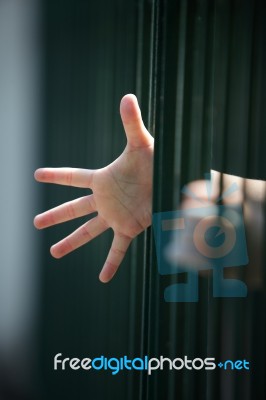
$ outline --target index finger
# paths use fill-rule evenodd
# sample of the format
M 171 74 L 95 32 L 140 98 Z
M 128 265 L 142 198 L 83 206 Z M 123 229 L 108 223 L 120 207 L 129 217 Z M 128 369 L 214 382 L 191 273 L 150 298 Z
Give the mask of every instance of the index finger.
M 62 185 L 73 186 L 81 188 L 92 188 L 94 170 L 81 169 L 77 168 L 41 168 L 36 170 L 34 176 L 36 180 L 40 182 L 57 184 Z

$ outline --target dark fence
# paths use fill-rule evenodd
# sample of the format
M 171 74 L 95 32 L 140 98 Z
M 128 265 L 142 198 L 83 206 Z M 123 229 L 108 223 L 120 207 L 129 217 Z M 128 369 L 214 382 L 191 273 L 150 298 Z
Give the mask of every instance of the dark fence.
M 123 94 L 133 92 L 138 96 L 146 126 L 155 137 L 154 182 L 153 208 L 155 213 L 177 210 L 181 202 L 180 191 L 184 184 L 200 179 L 212 168 L 222 172 L 249 178 L 265 179 L 265 106 L 266 28 L 265 7 L 262 1 L 217 0 L 213 1 L 158 0 L 154 1 L 58 1 L 47 0 L 43 3 L 44 19 L 45 62 L 44 77 L 46 83 L 43 156 L 45 165 L 99 168 L 111 162 L 124 149 L 125 139 L 119 115 L 119 103 Z M 166 287 L 187 282 L 187 272 L 159 275 L 154 238 L 151 227 L 135 241 L 115 278 L 108 286 L 98 282 L 98 274 L 106 257 L 111 240 L 110 232 L 61 260 L 52 260 L 48 254 L 48 247 L 80 224 L 75 222 L 47 230 L 43 246 L 43 307 L 40 333 L 41 371 L 43 378 L 43 398 L 85 399 L 170 400 L 178 398 L 185 400 L 206 399 L 265 399 L 265 340 L 264 225 L 265 205 L 261 199 L 250 196 L 244 181 L 242 191 L 245 202 L 244 213 L 248 215 L 250 208 L 257 223 L 247 231 L 250 262 L 237 277 L 245 281 L 248 287 L 248 296 L 243 298 L 221 298 L 213 296 L 213 272 L 200 274 L 198 301 L 165 302 L 164 297 Z M 141 357 L 147 355 L 151 357 L 213 357 L 217 360 L 236 359 L 250 360 L 250 370 L 232 371 L 217 368 L 213 371 L 157 370 L 149 377 L 145 371 L 122 371 L 114 376 L 108 371 L 96 373 L 53 370 L 53 356 L 59 352 L 68 357 Z M 43 191 L 45 209 L 84 194 L 82 190 L 46 186 Z M 221 193 L 225 186 L 221 177 Z

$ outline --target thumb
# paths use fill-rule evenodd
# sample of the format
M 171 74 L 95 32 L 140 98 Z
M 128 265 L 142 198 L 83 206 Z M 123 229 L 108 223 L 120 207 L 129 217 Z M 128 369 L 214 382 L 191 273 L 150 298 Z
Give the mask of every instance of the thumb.
M 126 94 L 122 99 L 120 105 L 120 111 L 121 117 L 126 134 L 129 146 L 137 148 L 138 147 L 143 147 L 151 145 L 153 142 L 153 138 L 148 131 L 145 126 L 142 119 L 141 113 L 136 96 L 132 94 Z

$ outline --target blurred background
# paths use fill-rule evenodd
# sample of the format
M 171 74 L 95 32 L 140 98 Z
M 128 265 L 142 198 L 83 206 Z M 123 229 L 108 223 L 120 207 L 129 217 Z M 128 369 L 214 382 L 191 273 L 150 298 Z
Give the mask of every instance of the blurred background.
M 0 158 L 2 175 L 1 192 L 1 223 L 3 230 L 1 235 L 0 296 L 0 399 L 24 398 L 31 391 L 34 367 L 36 361 L 37 341 L 37 322 L 40 311 L 40 283 L 41 273 L 40 242 L 32 227 L 32 218 L 41 201 L 40 194 L 32 179 L 32 172 L 42 156 L 42 78 L 42 66 L 43 48 L 42 44 L 40 3 L 35 1 L 0 1 L 0 48 L 1 52 L 0 71 L 0 125 L 1 135 Z
M 196 0 L 188 2 L 184 0 L 116 0 L 92 2 L 87 0 L 0 0 L 0 147 L 1 187 L 0 207 L 2 230 L 0 247 L 0 400 L 107 399 L 127 400 L 206 399 L 265 399 L 265 264 L 265 192 L 257 198 L 242 190 L 257 229 L 252 224 L 248 234 L 250 261 L 248 268 L 241 270 L 241 278 L 247 282 L 249 293 L 246 299 L 227 299 L 213 298 L 211 276 L 200 276 L 199 303 L 166 303 L 163 296 L 166 286 L 184 281 L 184 276 L 159 276 L 152 235 L 150 229 L 134 241 L 115 279 L 106 286 L 97 279 L 113 237 L 110 231 L 61 260 L 53 260 L 49 253 L 50 246 L 80 225 L 82 221 L 75 221 L 42 231 L 35 230 L 32 222 L 35 214 L 85 194 L 86 190 L 37 184 L 33 178 L 34 170 L 42 166 L 94 168 L 105 166 L 120 154 L 126 144 L 119 113 L 120 98 L 127 93 L 137 93 L 146 126 L 156 138 L 154 174 L 154 212 L 178 209 L 181 185 L 203 177 L 212 168 L 244 177 L 265 179 L 265 84 L 264 73 L 266 62 L 265 8 L 262 1 Z M 67 357 L 114 357 L 169 356 L 248 358 L 254 367 L 250 373 L 228 374 L 224 371 L 176 372 L 160 371 L 151 377 L 139 371 L 112 376 L 110 371 L 90 373 L 83 371 L 53 371 L 53 358 L 58 352 Z
M 1 196 L 1 219 L 3 230 L 1 238 L 0 300 L 0 399 L 83 398 L 90 392 L 95 399 L 107 398 L 112 383 L 113 398 L 127 398 L 127 378 L 81 374 L 59 374 L 55 377 L 53 370 L 53 356 L 60 351 L 67 356 L 91 357 L 103 354 L 115 356 L 132 353 L 137 342 L 139 317 L 133 327 L 131 315 L 138 315 L 137 305 L 141 300 L 137 282 L 133 289 L 129 283 L 141 279 L 143 254 L 136 253 L 134 259 L 128 257 L 120 272 L 121 278 L 108 285 L 99 284 L 98 276 L 108 251 L 113 235 L 109 232 L 90 246 L 57 263 L 49 254 L 50 245 L 82 223 L 78 221 L 43 232 L 35 230 L 32 223 L 35 214 L 55 205 L 83 195 L 85 191 L 66 188 L 44 187 L 34 182 L 33 175 L 35 169 L 42 166 L 69 166 L 96 168 L 104 166 L 120 154 L 126 142 L 119 115 L 119 105 L 122 95 L 136 90 L 136 19 L 137 7 L 135 3 L 77 1 L 0 0 L 0 46 L 1 50 L 0 73 L 1 168 L 3 172 Z M 138 273 L 130 264 L 138 264 Z

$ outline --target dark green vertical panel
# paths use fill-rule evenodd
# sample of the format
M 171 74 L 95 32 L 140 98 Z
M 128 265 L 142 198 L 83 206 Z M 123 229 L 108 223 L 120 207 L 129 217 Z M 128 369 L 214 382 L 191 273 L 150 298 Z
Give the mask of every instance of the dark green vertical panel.
M 263 155 L 263 150 L 265 146 L 265 121 L 262 114 L 266 104 L 265 97 L 265 81 L 263 74 L 266 65 L 265 61 L 266 47 L 266 34 L 265 27 L 266 11 L 264 1 L 216 1 L 215 52 L 215 86 L 214 91 L 215 123 L 213 157 L 213 168 L 219 170 L 236 175 L 252 178 L 265 178 L 265 171 L 266 165 Z
M 180 190 L 184 183 L 202 176 L 210 167 L 210 151 L 212 128 L 212 91 L 213 65 L 212 61 L 213 45 L 212 36 L 214 20 L 214 9 L 212 2 L 169 2 L 159 1 L 158 6 L 158 26 L 157 31 L 159 46 L 157 64 L 156 121 L 155 132 L 154 211 L 170 211 L 179 208 Z M 163 297 L 164 290 L 168 285 L 186 281 L 186 273 L 159 277 L 157 273 L 150 291 L 158 303 L 158 315 L 154 315 L 153 327 L 159 329 L 157 342 L 151 341 L 150 352 L 172 358 L 181 357 L 185 355 L 203 357 L 207 350 L 207 315 L 208 283 L 205 278 L 199 286 L 206 289 L 200 291 L 200 303 L 165 303 Z M 169 399 L 179 397 L 185 399 L 206 398 L 206 378 L 203 374 L 186 371 L 162 371 L 155 381 L 150 380 L 150 398 L 160 399 L 164 396 Z
M 44 159 L 47 165 L 98 168 L 113 160 L 122 151 L 125 141 L 118 111 L 121 95 L 130 92 L 136 93 L 140 101 L 144 122 L 155 137 L 154 188 L 153 208 L 155 212 L 176 210 L 180 205 L 180 190 L 183 184 L 202 177 L 211 168 L 247 176 L 264 176 L 265 120 L 264 116 L 265 94 L 264 66 L 265 62 L 265 8 L 261 1 L 194 1 L 156 0 L 95 2 L 69 1 L 44 2 L 46 54 L 46 110 Z M 149 400 L 240 399 L 263 398 L 265 387 L 263 382 L 265 346 L 261 344 L 265 337 L 265 293 L 261 287 L 254 288 L 248 299 L 222 300 L 212 298 L 212 275 L 199 277 L 199 303 L 165 303 L 163 297 L 165 287 L 186 280 L 186 274 L 159 276 L 151 229 L 135 241 L 117 277 L 108 287 L 98 284 L 97 277 L 111 242 L 110 233 L 60 261 L 51 260 L 47 255 L 48 246 L 75 228 L 75 222 L 64 227 L 58 227 L 45 233 L 43 283 L 42 366 L 44 374 L 44 398 L 84 398 L 90 394 L 94 400 L 108 398 Z M 145 372 L 119 375 L 57 374 L 52 370 L 52 358 L 58 351 L 70 356 L 129 356 L 202 357 L 250 356 L 256 364 L 256 372 L 245 378 L 216 373 L 159 370 L 149 378 Z M 46 208 L 84 194 L 72 188 L 46 188 Z M 264 284 L 264 274 L 259 284 Z
M 155 1 L 156 22 L 154 32 L 156 56 L 154 68 L 155 124 L 154 211 L 170 211 L 179 208 L 180 190 L 183 184 L 199 178 L 212 167 L 220 171 L 248 177 L 265 177 L 265 162 L 262 154 L 265 149 L 265 120 L 260 113 L 265 101 L 263 93 L 264 81 L 261 74 L 264 65 L 265 37 L 264 27 L 265 9 L 262 2 L 196 1 L 187 2 Z M 248 299 L 213 299 L 212 284 L 212 274 L 199 279 L 199 303 L 164 304 L 163 299 L 164 288 L 172 283 L 182 282 L 187 277 L 166 276 L 160 277 L 154 267 L 155 257 L 152 257 L 151 269 L 153 273 L 150 281 L 151 303 L 149 353 L 173 357 L 187 355 L 194 357 L 214 356 L 217 360 L 231 358 L 252 358 L 257 370 L 247 374 L 232 375 L 217 371 L 213 373 L 184 371 L 168 373 L 161 372 L 156 378 L 148 380 L 148 392 L 144 398 L 169 398 L 196 399 L 252 398 L 254 392 L 263 399 L 264 385 L 262 379 L 259 388 L 257 375 L 263 367 L 264 356 L 259 357 L 253 337 L 257 337 L 257 330 L 265 332 L 264 318 L 261 313 L 265 306 L 262 288 L 258 293 L 251 289 Z M 253 328 L 253 313 L 257 313 L 259 320 Z M 242 270 L 238 278 L 246 280 L 246 270 Z M 247 271 L 252 269 L 253 263 L 257 264 L 256 258 L 252 258 Z M 264 276 L 259 275 L 260 285 L 264 285 Z M 262 256 L 262 246 L 257 244 L 258 252 Z M 252 253 L 252 244 L 248 237 L 248 244 Z M 262 338 L 259 346 L 264 349 Z
M 138 7 L 135 2 L 114 1 L 108 2 L 72 1 L 44 1 L 44 37 L 46 46 L 45 71 L 46 104 L 45 115 L 45 140 L 44 157 L 45 165 L 57 167 L 64 166 L 95 168 L 103 167 L 119 155 L 125 144 L 125 136 L 120 119 L 119 110 L 120 99 L 125 93 L 136 92 L 136 52 Z M 103 355 L 108 357 L 139 356 L 140 350 L 141 315 L 142 291 L 143 237 L 133 245 L 117 276 L 109 285 L 103 285 L 97 279 L 112 240 L 111 231 L 61 260 L 53 260 L 49 255 L 49 246 L 70 232 L 81 224 L 81 220 L 50 229 L 43 233 L 45 239 L 43 249 L 43 315 L 41 329 L 41 366 L 43 374 L 43 399 L 78 399 L 91 398 L 100 400 L 109 398 L 124 399 L 135 399 L 139 391 L 139 382 L 135 375 L 123 373 L 113 377 L 110 371 L 100 373 L 76 372 L 53 372 L 53 356 L 60 351 L 66 357 L 93 357 Z M 46 195 L 44 208 L 48 208 L 86 194 L 85 190 L 51 186 L 44 188 Z

